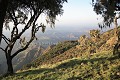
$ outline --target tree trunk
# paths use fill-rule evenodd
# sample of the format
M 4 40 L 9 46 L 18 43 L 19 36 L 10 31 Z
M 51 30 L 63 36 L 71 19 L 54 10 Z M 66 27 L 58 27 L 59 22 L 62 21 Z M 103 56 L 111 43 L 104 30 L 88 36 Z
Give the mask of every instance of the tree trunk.
M 11 56 L 8 54 L 6 54 L 7 66 L 7 73 L 8 75 L 13 74 L 13 71 L 12 60 Z
M 114 20 L 115 29 L 114 30 L 114 36 L 117 37 L 118 37 L 118 33 L 117 28 L 118 27 L 117 22 L 117 17 L 115 17 Z
M 5 18 L 8 5 L 8 1 L 10 0 L 0 0 L 0 41 L 1 43 L 2 35 L 3 28 L 4 18 Z
M 114 35 L 116 38 L 117 42 L 114 47 L 113 50 L 113 55 L 119 54 L 120 57 L 120 55 L 119 50 L 118 50 L 120 46 L 120 43 L 119 32 L 117 28 L 118 27 L 117 20 L 119 18 L 115 17 L 114 19 L 114 23 L 115 27 Z
M 13 68 L 12 63 L 12 59 L 7 59 L 7 64 L 8 68 L 7 73 L 9 74 L 13 74 Z

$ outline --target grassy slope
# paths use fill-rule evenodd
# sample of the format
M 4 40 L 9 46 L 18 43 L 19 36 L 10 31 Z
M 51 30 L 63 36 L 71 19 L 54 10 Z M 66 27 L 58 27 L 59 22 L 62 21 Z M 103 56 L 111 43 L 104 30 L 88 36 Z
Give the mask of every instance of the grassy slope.
M 53 63 L 54 65 L 53 61 L 54 62 L 52 59 L 59 55 L 64 53 L 64 52 L 77 45 L 77 42 L 76 41 L 70 42 L 72 41 L 65 41 L 67 42 L 63 42 L 58 44 L 51 49 L 46 53 L 43 54 L 38 58 L 34 61 L 29 64 L 28 64 L 23 68 L 26 69 L 27 69 L 31 67 L 36 67 L 40 65 L 49 64 Z
M 48 64 L 50 65 L 44 65 L 40 66 L 37 68 L 32 68 L 28 70 L 24 71 L 20 71 L 15 74 L 16 75 L 5 77 L 7 78 L 1 78 L 1 80 L 120 80 L 120 58 L 116 57 L 118 56 L 113 56 L 111 52 L 100 52 L 102 53 L 97 53 L 90 57 L 87 57 L 85 56 L 81 58 L 75 58 L 71 59 L 56 63 L 57 64 L 52 65 Z

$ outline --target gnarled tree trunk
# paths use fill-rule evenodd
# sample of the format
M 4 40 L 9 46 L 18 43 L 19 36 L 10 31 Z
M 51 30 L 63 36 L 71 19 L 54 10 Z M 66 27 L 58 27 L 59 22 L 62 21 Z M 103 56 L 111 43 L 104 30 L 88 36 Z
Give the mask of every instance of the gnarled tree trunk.
M 10 57 L 5 58 L 7 59 L 7 65 L 8 67 L 7 74 L 13 74 L 13 69 L 12 62 L 12 58 Z
M 7 50 L 9 51 L 5 53 L 7 62 L 7 74 L 9 75 L 13 74 L 13 68 L 12 61 L 13 57 L 12 59 L 11 54 L 12 48 L 9 49 L 11 50 Z

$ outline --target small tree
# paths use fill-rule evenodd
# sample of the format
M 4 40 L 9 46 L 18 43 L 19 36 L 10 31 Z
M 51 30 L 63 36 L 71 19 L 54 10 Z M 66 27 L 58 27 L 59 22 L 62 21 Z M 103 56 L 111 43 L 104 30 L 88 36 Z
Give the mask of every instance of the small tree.
M 90 30 L 90 35 L 91 37 L 100 38 L 100 30 Z
M 35 39 L 36 39 L 36 34 L 41 26 L 43 33 L 45 30 L 45 25 L 41 23 L 42 24 L 37 24 L 36 22 L 41 14 L 43 13 L 46 14 L 47 18 L 47 20 L 46 18 L 47 23 L 51 24 L 51 26 L 54 26 L 56 17 L 57 15 L 61 15 L 63 13 L 62 6 L 65 1 L 66 3 L 66 0 L 23 0 L 25 1 L 21 0 L 22 1 L 16 0 L 12 0 L 14 1 L 7 6 L 9 6 L 6 14 L 5 21 L 5 27 L 7 28 L 13 28 L 9 31 L 11 31 L 10 38 L 5 36 L 6 35 L 2 34 L 2 37 L 5 42 L 6 42 L 7 46 L 4 48 L 1 47 L 0 49 L 2 49 L 5 53 L 6 58 L 7 62 L 8 69 L 7 72 L 9 74 L 13 74 L 13 72 L 12 59 L 21 52 L 27 49 L 32 41 Z M 28 41 L 25 37 L 23 38 L 22 39 L 23 34 L 28 30 L 30 30 L 31 34 L 30 35 L 29 34 L 30 38 Z M 13 53 L 12 52 L 15 46 L 14 46 L 17 41 L 18 43 L 18 40 L 21 45 L 21 47 Z M 8 24 L 11 22 L 15 25 L 12 27 Z M 19 30 L 20 26 L 21 24 L 23 27 L 21 31 Z

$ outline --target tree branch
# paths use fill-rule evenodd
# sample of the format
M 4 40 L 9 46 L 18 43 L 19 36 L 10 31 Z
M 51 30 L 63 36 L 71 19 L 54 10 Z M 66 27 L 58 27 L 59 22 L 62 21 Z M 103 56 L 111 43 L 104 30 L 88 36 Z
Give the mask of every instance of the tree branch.
M 28 41 L 25 47 L 20 49 L 14 53 L 11 57 L 13 58 L 19 53 L 27 49 L 30 44 L 34 39 L 35 38 L 31 38 L 29 42 Z
M 1 50 L 5 52 L 5 51 L 1 46 L 0 48 Z
M 2 37 L 4 41 L 8 44 L 10 43 L 7 43 L 11 41 L 6 37 L 6 36 L 2 34 Z
M 27 41 L 27 45 L 26 43 L 25 47 L 22 48 L 15 52 L 11 57 L 13 58 L 18 54 L 23 51 L 27 49 L 30 44 L 34 39 L 35 37 L 35 33 L 38 32 L 34 29 L 36 29 L 35 26 L 36 28 L 35 21 L 36 23 L 38 16 L 39 18 L 40 13 L 38 14 L 37 15 L 34 19 L 32 28 L 31 33 L 31 38 L 28 43 Z
M 36 14 L 34 14 L 30 19 L 27 24 L 24 28 L 23 30 L 22 28 L 22 30 L 17 36 L 12 39 L 15 40 L 19 39 L 24 32 L 30 27 L 34 20 L 34 18 Z
M 6 37 L 6 36 L 2 34 L 2 38 L 4 38 L 8 41 L 10 42 L 10 39 Z

